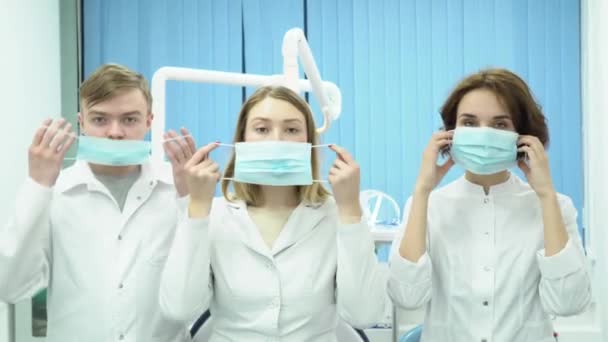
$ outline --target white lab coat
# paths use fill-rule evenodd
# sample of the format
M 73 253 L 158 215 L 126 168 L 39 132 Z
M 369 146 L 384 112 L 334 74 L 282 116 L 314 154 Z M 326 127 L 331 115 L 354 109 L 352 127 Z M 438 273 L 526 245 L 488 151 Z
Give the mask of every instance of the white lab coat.
M 507 182 L 491 187 L 489 195 L 485 195 L 482 187 L 469 182 L 463 177 L 432 193 L 429 200 L 427 224 L 427 251 L 416 264 L 399 256 L 398 250 L 403 236 L 403 230 L 395 239 L 391 253 L 389 295 L 398 306 L 411 309 L 426 305 L 422 342 L 467 342 L 474 341 L 497 342 L 554 342 L 551 315 L 572 315 L 584 311 L 591 299 L 590 283 L 583 250 L 577 229 L 576 210 L 568 197 L 560 194 L 558 198 L 569 239 L 567 245 L 557 254 L 546 258 L 544 253 L 542 212 L 537 194 L 514 174 Z M 406 218 L 409 212 L 410 201 L 407 202 Z
M 18 194 L 14 215 L 0 231 L 0 300 L 14 302 L 28 298 L 48 286 L 48 342 L 145 341 L 188 341 L 186 325 L 163 317 L 158 304 L 158 290 L 161 272 L 174 234 L 178 216 L 175 191 L 170 166 L 152 170 L 148 164 L 142 165 L 142 173 L 130 190 L 122 213 L 109 191 L 94 177 L 87 163 L 79 161 L 62 171 L 54 187 L 49 189 L 28 178 Z
M 160 294 L 161 308 L 174 319 L 185 319 L 210 307 L 214 322 L 212 341 L 335 341 L 335 330 L 338 316 L 355 327 L 369 327 L 380 320 L 384 306 L 387 275 L 381 272 L 374 251 L 374 243 L 367 223 L 339 224 L 335 202 L 330 198 L 322 205 L 299 205 L 292 213 L 272 248 L 268 248 L 247 212 L 247 206 L 241 201 L 229 202 L 222 198 L 215 198 L 210 215 L 207 219 L 185 219 L 178 227 L 175 240 L 162 277 Z

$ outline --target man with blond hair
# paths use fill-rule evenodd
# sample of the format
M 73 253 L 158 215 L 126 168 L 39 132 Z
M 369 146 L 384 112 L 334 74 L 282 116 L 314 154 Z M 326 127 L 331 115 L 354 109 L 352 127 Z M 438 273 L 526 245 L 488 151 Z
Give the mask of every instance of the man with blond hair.
M 5 226 L 0 228 L 0 301 L 15 302 L 29 298 L 48 286 L 48 315 L 47 342 L 140 341 L 189 341 L 186 324 L 169 320 L 161 315 L 158 302 L 159 279 L 172 241 L 180 207 L 180 198 L 188 194 L 182 166 L 195 151 L 194 141 L 183 128 L 181 136 L 171 131 L 164 136 L 170 140 L 164 146 L 171 163 L 153 166 L 149 163 L 150 143 L 144 140 L 153 120 L 151 92 L 143 76 L 120 65 L 108 64 L 100 67 L 80 87 L 79 137 L 72 133 L 71 125 L 64 120 L 46 120 L 36 132 L 29 150 L 29 174 L 17 196 L 13 215 Z M 78 142 L 77 162 L 61 171 L 66 152 L 77 138 Z

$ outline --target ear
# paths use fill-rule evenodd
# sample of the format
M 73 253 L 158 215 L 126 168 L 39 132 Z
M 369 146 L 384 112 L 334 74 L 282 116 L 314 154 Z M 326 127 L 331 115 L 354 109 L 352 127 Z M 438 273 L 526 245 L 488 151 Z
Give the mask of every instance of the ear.
M 146 118 L 146 126 L 148 130 L 151 128 L 151 125 L 154 118 L 154 114 L 152 112 L 148 112 L 148 114 Z
M 77 114 L 77 118 L 81 133 L 82 132 L 84 131 L 84 119 L 82 114 L 80 113 L 82 112 L 78 112 Z

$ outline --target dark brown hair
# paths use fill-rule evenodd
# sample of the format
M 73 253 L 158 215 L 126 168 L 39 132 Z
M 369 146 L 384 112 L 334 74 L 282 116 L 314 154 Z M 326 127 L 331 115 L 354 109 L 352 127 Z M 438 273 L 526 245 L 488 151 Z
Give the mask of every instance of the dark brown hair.
M 493 92 L 511 117 L 517 133 L 521 135 L 531 135 L 537 137 L 546 148 L 549 143 L 549 135 L 546 120 L 540 105 L 536 102 L 532 93 L 527 84 L 517 74 L 505 69 L 486 69 L 471 75 L 462 80 L 455 88 L 445 101 L 440 111 L 445 130 L 451 130 L 455 128 L 457 119 L 457 110 L 460 102 L 465 95 L 471 91 L 478 89 L 485 89 Z

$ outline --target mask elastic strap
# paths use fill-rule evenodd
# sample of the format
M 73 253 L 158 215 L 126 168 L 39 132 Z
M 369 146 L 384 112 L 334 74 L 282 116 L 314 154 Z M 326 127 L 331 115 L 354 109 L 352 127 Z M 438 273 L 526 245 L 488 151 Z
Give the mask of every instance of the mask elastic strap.
M 329 144 L 320 144 L 318 145 L 313 145 L 310 147 L 315 148 L 328 147 L 331 145 Z M 221 146 L 229 147 L 233 147 L 236 145 L 231 144 L 219 143 L 216 145 Z M 171 140 L 173 139 L 169 139 L 166 141 Z
M 235 182 L 237 181 L 233 179 L 235 178 L 229 177 L 222 177 L 221 180 L 226 180 Z M 328 183 L 328 181 L 326 180 L 314 180 L 311 182 L 316 183 Z

